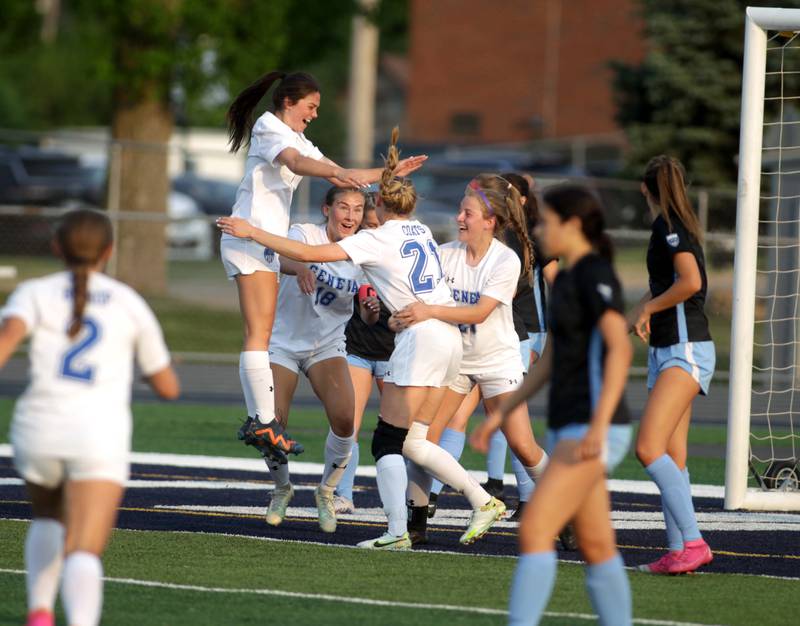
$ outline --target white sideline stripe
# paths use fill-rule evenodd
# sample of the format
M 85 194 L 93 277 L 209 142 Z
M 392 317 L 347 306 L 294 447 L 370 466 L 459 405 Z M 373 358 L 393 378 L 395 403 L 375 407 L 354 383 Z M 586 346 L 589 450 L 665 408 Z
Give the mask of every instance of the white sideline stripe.
M 185 591 L 193 591 L 205 593 L 217 593 L 277 596 L 361 605 L 427 610 L 437 610 L 451 612 L 504 616 L 508 614 L 506 610 L 483 607 L 462 606 L 443 604 L 418 603 L 339 596 L 328 594 L 320 594 L 259 588 L 249 589 L 210 587 L 126 578 L 103 577 L 105 582 L 127 585 Z M 650 626 L 715 626 L 705 624 L 648 619 L 633 619 L 634 623 Z M 560 612 L 545 612 L 544 616 L 550 617 L 576 619 L 586 621 L 596 621 L 596 616 L 591 614 Z M 0 568 L 0 573 L 19 575 L 26 575 L 26 570 Z
M 125 485 L 127 489 L 195 489 L 228 490 L 232 489 L 266 491 L 272 488 L 272 484 L 242 481 L 193 481 L 183 480 L 169 481 L 147 480 L 128 480 Z M 0 486 L 11 486 L 24 485 L 24 480 L 16 478 L 0 478 Z M 313 491 L 316 487 L 308 485 L 293 486 L 295 491 Z
M 249 459 L 229 457 L 143 452 L 132 452 L 130 459 L 132 463 L 209 469 L 236 470 L 258 472 L 265 472 L 265 465 L 262 459 Z M 610 491 L 635 494 L 659 495 L 658 487 L 651 481 L 609 479 L 607 483 Z M 311 463 L 289 460 L 289 468 L 291 473 L 302 475 L 322 475 L 324 467 L 322 463 Z M 692 495 L 696 497 L 724 498 L 724 487 L 715 485 L 692 485 Z M 376 474 L 375 466 L 360 464 L 356 471 L 357 476 L 374 478 Z M 10 444 L 0 444 L 0 457 L 12 457 L 13 453 Z M 470 474 L 482 483 L 488 478 L 487 472 L 470 470 Z M 515 485 L 516 481 L 513 473 L 506 473 L 504 477 L 504 484 Z
M 700 529 L 710 531 L 745 531 L 752 532 L 775 531 L 800 532 L 800 515 L 795 515 L 791 521 L 784 521 L 769 519 L 769 515 L 756 516 L 762 519 L 751 520 L 747 514 L 701 513 L 697 515 Z M 613 527 L 618 530 L 653 530 L 665 528 L 662 514 L 658 512 L 648 513 L 620 511 L 613 511 L 612 515 Z M 260 516 L 264 514 L 264 507 L 206 505 L 164 505 L 154 505 L 156 509 Z M 429 522 L 430 527 L 464 527 L 471 513 L 468 509 L 437 509 L 436 517 Z M 385 523 L 385 514 L 381 508 L 359 508 L 355 514 L 338 514 L 337 519 L 345 521 Z M 287 518 L 317 519 L 318 515 L 317 509 L 313 507 L 288 507 Z M 493 527 L 515 529 L 519 526 L 516 522 L 499 521 Z

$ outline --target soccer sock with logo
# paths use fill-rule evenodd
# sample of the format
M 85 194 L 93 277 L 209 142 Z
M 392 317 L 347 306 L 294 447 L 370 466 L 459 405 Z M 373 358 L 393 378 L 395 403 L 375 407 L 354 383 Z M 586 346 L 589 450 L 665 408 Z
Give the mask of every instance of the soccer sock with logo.
M 446 427 L 441 436 L 439 442 L 439 446 L 453 456 L 457 460 L 459 460 L 464 450 L 466 436 L 464 432 L 460 432 Z M 433 479 L 431 484 L 430 493 L 439 494 L 444 486 L 440 481 Z
M 321 481 L 320 486 L 321 491 L 333 492 L 345 472 L 348 463 L 351 455 L 351 449 L 353 445 L 353 435 L 346 437 L 340 437 L 329 429 L 324 454 L 324 470 Z
M 240 353 L 239 368 L 240 379 L 247 407 L 248 416 L 256 418 L 263 424 L 267 424 L 275 420 L 273 377 L 269 360 L 269 353 L 265 351 L 244 351 Z
M 351 456 L 343 475 L 336 488 L 335 493 L 340 496 L 346 498 L 352 502 L 353 498 L 354 481 L 360 458 L 360 448 L 359 444 L 356 440 L 351 447 Z
M 376 480 L 381 501 L 388 520 L 388 532 L 392 535 L 397 537 L 401 536 L 407 532 L 407 526 L 408 516 L 406 504 L 407 478 L 406 462 L 402 455 L 390 454 L 381 457 L 376 462 Z

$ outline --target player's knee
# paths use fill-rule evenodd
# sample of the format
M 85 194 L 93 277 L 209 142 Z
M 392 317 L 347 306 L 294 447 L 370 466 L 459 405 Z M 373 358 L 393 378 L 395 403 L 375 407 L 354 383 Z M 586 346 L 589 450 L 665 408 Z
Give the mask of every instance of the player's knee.
M 641 464 L 646 467 L 665 453 L 664 448 L 647 439 L 637 439 L 635 450 L 636 455 Z
M 403 446 L 409 429 L 400 428 L 387 423 L 379 417 L 377 425 L 373 435 L 372 444 L 372 453 L 376 462 L 384 456 L 395 454 L 399 455 L 403 455 Z

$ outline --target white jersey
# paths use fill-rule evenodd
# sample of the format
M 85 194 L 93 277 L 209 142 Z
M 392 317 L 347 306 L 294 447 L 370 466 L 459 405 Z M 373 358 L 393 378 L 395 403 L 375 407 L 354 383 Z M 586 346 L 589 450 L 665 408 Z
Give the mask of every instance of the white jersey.
M 453 301 L 444 281 L 438 246 L 428 227 L 415 220 L 392 219 L 375 229 L 365 229 L 338 242 L 353 262 L 361 267 L 368 281 L 391 312 L 395 312 L 417 301 L 438 305 L 452 305 Z
M 275 160 L 285 148 L 295 148 L 301 155 L 318 160 L 323 158 L 321 151 L 301 133 L 294 131 L 271 112 L 267 112 L 258 118 L 253 127 L 244 176 L 237 190 L 232 216 L 245 219 L 258 228 L 282 236 L 286 236 L 290 221 L 290 209 L 293 193 L 303 178 Z M 223 239 L 230 239 L 230 235 L 223 234 Z
M 365 280 L 362 271 L 349 260 L 327 263 L 309 263 L 309 267 L 316 277 L 316 288 L 314 294 L 306 295 L 301 292 L 294 276 L 285 277 L 280 283 L 275 321 L 270 346 L 294 353 L 311 352 L 329 346 L 333 343 L 345 341 L 345 328 L 353 313 L 353 300 L 360 286 Z M 295 224 L 289 229 L 288 238 L 313 245 L 330 243 L 325 225 L 311 224 Z
M 105 456 L 126 455 L 130 448 L 131 420 L 130 401 L 134 355 L 144 375 L 151 375 L 170 365 L 170 359 L 159 324 L 145 301 L 130 287 L 100 273 L 90 272 L 88 284 L 88 297 L 82 329 L 73 341 L 67 336 L 67 329 L 72 319 L 72 275 L 65 271 L 21 283 L 11 295 L 0 313 L 0 318 L 16 317 L 22 320 L 31 339 L 29 385 L 16 404 L 11 427 L 12 442 L 30 452 L 65 458 L 95 454 Z
M 460 373 L 465 374 L 517 370 L 522 371 L 523 367 L 520 354 L 519 339 L 514 328 L 512 309 L 512 302 L 520 276 L 521 264 L 516 254 L 509 247 L 494 238 L 486 253 L 476 266 L 467 265 L 467 245 L 460 242 L 452 242 L 442 245 L 440 249 L 441 259 L 447 283 L 457 306 L 476 305 L 482 295 L 497 300 L 498 304 L 483 323 L 475 325 L 459 325 L 463 342 L 463 356 Z

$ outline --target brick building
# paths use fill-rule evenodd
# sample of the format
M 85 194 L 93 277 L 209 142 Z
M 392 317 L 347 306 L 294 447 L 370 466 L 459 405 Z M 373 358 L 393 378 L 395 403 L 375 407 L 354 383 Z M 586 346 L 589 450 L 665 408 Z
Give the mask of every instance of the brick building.
M 609 63 L 614 59 L 633 63 L 642 59 L 646 50 L 636 0 L 411 0 L 410 11 L 409 81 L 407 95 L 407 138 L 421 142 L 475 143 L 514 142 L 582 135 L 599 135 L 616 132 Z

